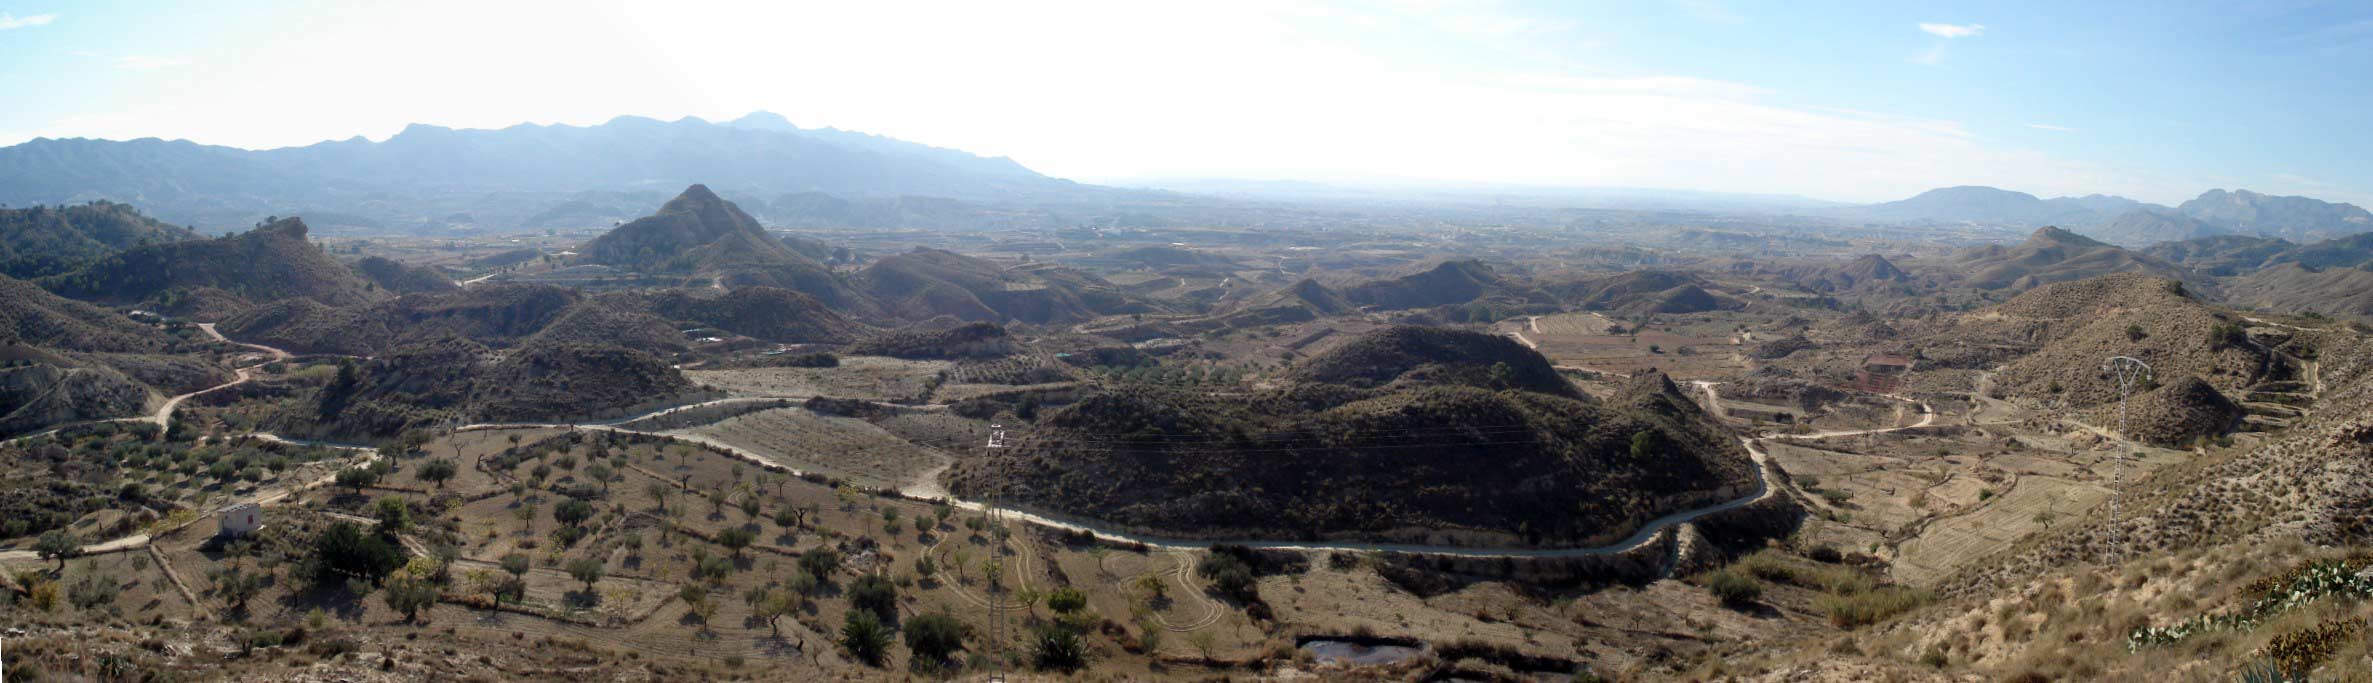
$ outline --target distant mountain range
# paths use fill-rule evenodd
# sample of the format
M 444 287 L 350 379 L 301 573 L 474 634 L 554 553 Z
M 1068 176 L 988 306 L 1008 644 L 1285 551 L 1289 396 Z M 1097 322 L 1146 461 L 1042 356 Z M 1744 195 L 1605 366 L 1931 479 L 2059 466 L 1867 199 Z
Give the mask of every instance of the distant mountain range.
M 1119 192 L 1040 175 L 1012 161 L 848 131 L 799 128 L 776 114 L 758 112 L 727 122 L 622 117 L 594 126 L 524 124 L 495 130 L 455 129 L 415 124 L 383 142 L 357 138 L 289 148 L 249 150 L 176 140 L 39 139 L 0 149 L 0 202 L 12 205 L 81 203 L 97 199 L 131 203 L 166 222 L 218 226 L 245 226 L 265 215 L 304 215 L 318 227 L 437 229 L 457 225 L 509 230 L 532 222 L 591 221 L 617 215 L 621 203 L 640 213 L 671 190 L 699 181 L 756 197 L 817 193 L 860 199 L 914 195 L 983 202 L 1059 200 Z
M 1904 200 L 1828 210 L 1825 215 L 1856 220 L 1909 223 L 1961 223 L 2026 228 L 2049 226 L 2071 229 L 2102 241 L 2133 246 L 2222 235 L 2248 235 L 2308 241 L 2373 231 L 2373 214 L 2351 204 L 2327 202 L 2306 197 L 2265 195 L 2245 190 L 2211 190 L 2174 208 L 2110 195 L 2043 199 L 2030 194 L 1981 186 L 1961 186 L 1931 190 Z

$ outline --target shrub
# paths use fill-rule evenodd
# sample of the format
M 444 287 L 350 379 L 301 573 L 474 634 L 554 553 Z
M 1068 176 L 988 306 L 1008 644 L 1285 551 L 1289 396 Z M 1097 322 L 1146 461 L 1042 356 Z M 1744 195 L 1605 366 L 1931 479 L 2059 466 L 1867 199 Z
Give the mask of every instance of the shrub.
M 1034 663 L 1040 670 L 1074 671 L 1084 664 L 1085 654 L 1084 646 L 1076 631 L 1057 625 L 1043 625 L 1037 629 L 1033 639 L 1032 653 Z
M 942 661 L 954 652 L 963 649 L 963 638 L 964 626 L 952 617 L 943 613 L 918 616 L 906 622 L 903 628 L 904 639 L 917 658 L 935 662 Z
M 1763 590 L 1761 583 L 1751 578 L 1726 570 L 1713 572 L 1706 579 L 1706 586 L 1709 592 L 1717 598 L 1726 606 L 1734 608 L 1744 607 L 1752 604 L 1760 598 Z
M 375 582 L 404 564 L 403 556 L 384 539 L 364 532 L 354 523 L 341 521 L 332 524 L 317 540 L 312 558 L 315 578 L 324 580 L 348 577 L 353 577 Z
M 1923 605 L 1932 599 L 1928 592 L 1907 588 L 1890 586 L 1850 595 L 1829 595 L 1821 598 L 1817 604 L 1828 616 L 1834 626 L 1847 629 L 1874 624 Z

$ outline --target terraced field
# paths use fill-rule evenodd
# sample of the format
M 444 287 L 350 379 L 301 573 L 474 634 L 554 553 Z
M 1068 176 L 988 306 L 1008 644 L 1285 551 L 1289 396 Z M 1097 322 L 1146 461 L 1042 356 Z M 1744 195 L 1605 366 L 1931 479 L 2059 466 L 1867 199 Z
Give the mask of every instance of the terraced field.
M 946 361 L 921 361 L 869 356 L 843 357 L 837 368 L 766 368 L 719 370 L 690 370 L 683 373 L 694 382 L 723 389 L 736 395 L 793 397 L 824 396 L 891 401 L 910 401 L 925 398 L 939 381 L 940 375 L 954 365 Z
M 873 486 L 903 486 L 918 483 L 951 462 L 950 456 L 941 450 L 912 443 L 861 419 L 821 415 L 801 408 L 782 408 L 761 411 L 674 433 L 685 434 L 772 456 L 782 464 L 801 470 L 811 470 Z

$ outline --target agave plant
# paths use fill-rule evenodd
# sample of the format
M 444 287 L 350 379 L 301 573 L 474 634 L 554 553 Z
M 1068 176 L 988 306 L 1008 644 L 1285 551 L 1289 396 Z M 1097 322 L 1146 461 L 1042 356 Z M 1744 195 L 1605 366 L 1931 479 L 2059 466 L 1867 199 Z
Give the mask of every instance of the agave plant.
M 2293 679 L 2286 676 L 2273 662 L 2266 660 L 2259 660 L 2244 667 L 2240 672 L 2239 679 L 2241 683 L 2307 683 L 2307 679 L 2303 678 Z

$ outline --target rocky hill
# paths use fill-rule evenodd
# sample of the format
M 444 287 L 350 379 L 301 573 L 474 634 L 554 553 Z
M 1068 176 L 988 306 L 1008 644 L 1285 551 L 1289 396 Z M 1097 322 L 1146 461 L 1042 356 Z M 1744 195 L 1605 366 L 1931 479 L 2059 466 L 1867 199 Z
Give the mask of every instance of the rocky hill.
M 2138 209 L 2119 214 L 2104 221 L 2081 229 L 2085 235 L 2109 243 L 2135 247 L 2164 242 L 2190 240 L 2232 233 L 2231 228 L 2214 224 L 2180 212 L 2161 209 Z
M 2187 280 L 2189 284 L 2202 286 L 2206 284 L 2180 267 L 2153 257 L 2111 245 L 2055 227 L 2039 228 L 2026 240 L 2016 245 L 1990 245 L 1962 250 L 1943 260 L 1950 277 L 1963 284 L 1982 289 L 2006 289 L 2021 290 L 2052 283 L 2079 280 L 2115 273 L 2138 272 L 2171 279 Z
M 2202 220 L 2230 227 L 2240 232 L 2304 241 L 2337 237 L 2373 230 L 2373 213 L 2351 204 L 2326 202 L 2306 197 L 2265 195 L 2245 190 L 2229 191 L 2218 189 L 2209 191 L 2176 207 L 2179 211 Z
M 399 346 L 341 371 L 299 408 L 285 412 L 276 419 L 293 433 L 352 438 L 388 438 L 412 428 L 478 422 L 602 419 L 694 398 L 697 389 L 678 372 L 649 354 L 611 346 L 537 340 L 505 353 L 462 339 L 450 337 Z
M 670 290 L 649 294 L 642 307 L 670 320 L 693 322 L 761 340 L 784 343 L 846 343 L 861 334 L 861 327 L 814 299 L 798 292 L 773 287 L 739 287 L 726 292 Z
M 1655 313 L 1689 313 L 1736 308 L 1739 302 L 1715 295 L 1705 289 L 1712 284 L 1696 274 L 1681 271 L 1644 269 L 1613 275 L 1545 284 L 1543 288 L 1568 305 L 1588 310 L 1617 312 L 1628 315 Z
M 657 213 L 620 225 L 579 248 L 578 262 L 611 266 L 648 273 L 681 275 L 695 284 L 756 285 L 775 286 L 796 290 L 838 307 L 870 308 L 826 267 L 769 235 L 754 217 L 697 183 L 663 205 Z
M 108 254 L 143 245 L 197 239 L 195 232 L 148 218 L 128 205 L 104 201 L 95 201 L 85 204 L 12 209 L 0 208 L 0 275 L 28 279 L 80 270 Z
M 303 298 L 334 306 L 356 305 L 387 297 L 353 270 L 331 258 L 307 239 L 308 228 L 300 218 L 283 218 L 261 225 L 247 232 L 219 238 L 149 244 L 111 254 L 78 271 L 42 279 L 45 287 L 70 297 L 131 305 L 189 290 L 212 289 L 251 304 Z
M 139 323 L 107 309 L 57 296 L 25 281 L 0 275 L 0 344 L 24 344 L 62 350 L 141 353 L 160 352 L 174 345 L 174 340 L 151 326 Z
M 218 328 L 226 335 L 301 352 L 370 355 L 402 345 L 454 336 L 496 346 L 507 346 L 539 331 L 557 319 L 563 311 L 585 297 L 575 290 L 552 286 L 495 284 L 454 291 L 412 294 L 363 306 L 337 308 L 310 301 L 291 301 L 258 307 L 225 320 Z
M 1581 395 L 1543 356 L 1507 336 L 1431 327 L 1395 326 L 1364 335 L 1305 360 L 1294 368 L 1292 377 L 1299 381 L 1372 388 L 1405 383 L 1428 384 L 1453 384 L 1494 389 L 1518 389 L 1573 398 Z
M 145 413 L 151 393 L 149 387 L 112 368 L 101 365 L 71 367 L 53 364 L 10 365 L 0 368 L 0 437 L 12 436 L 72 422 L 133 416 Z
M 2126 427 L 2123 433 L 2129 438 L 2160 446 L 2187 448 L 2206 438 L 2224 434 L 2237 426 L 2245 415 L 2244 409 L 2211 385 L 2197 377 L 2186 375 L 2162 382 L 2155 388 L 2138 394 L 2128 401 L 2122 415 Z M 2089 419 L 2092 423 L 2116 430 L 2121 421 L 2121 413 L 2114 403 L 2091 411 Z
M 356 260 L 351 267 L 380 289 L 397 294 L 446 291 L 460 288 L 453 280 L 432 268 L 408 265 L 381 257 L 374 256 Z
M 2134 272 L 2037 287 L 1997 306 L 1965 315 L 1937 336 L 1941 343 L 1982 340 L 2032 344 L 2035 350 L 2010 361 L 2000 374 L 1997 386 L 2014 395 L 2076 407 L 2094 406 L 2117 400 L 2118 388 L 2100 368 L 2109 357 L 2121 355 L 2136 357 L 2150 364 L 2160 378 L 2197 377 L 2222 391 L 2235 392 L 2260 381 L 2293 379 L 2299 369 L 2247 335 L 2237 316 L 2195 298 L 2177 282 Z
M 219 328 L 225 335 L 303 352 L 369 355 L 400 346 L 455 336 L 498 349 L 516 346 L 531 338 L 622 347 L 658 353 L 687 349 L 684 327 L 712 327 L 762 340 L 787 343 L 841 343 L 856 337 L 859 327 L 798 292 L 766 287 L 588 294 L 574 289 L 545 285 L 491 284 L 459 290 L 412 294 L 363 306 L 336 308 L 301 299 L 260 306 L 225 320 Z
M 1082 322 L 1116 310 L 1114 306 L 1126 300 L 1117 289 L 1099 280 L 1070 278 L 1071 273 L 1056 273 L 1054 279 L 1025 268 L 1006 269 L 985 260 L 936 249 L 918 247 L 909 252 L 883 257 L 852 278 L 857 288 L 903 319 L 916 320 L 945 315 L 971 321 L 1053 324 Z
M 1004 328 L 993 323 L 976 322 L 945 327 L 934 324 L 920 324 L 911 328 L 884 333 L 863 339 L 847 347 L 846 352 L 853 355 L 873 355 L 912 359 L 981 359 L 1005 357 L 1018 351 L 1019 347 Z
M 2231 281 L 2226 286 L 2224 299 L 2235 305 L 2288 313 L 2315 313 L 2325 315 L 2373 318 L 2373 270 L 2350 268 L 2312 270 L 2293 264 L 2285 264 L 2261 270 Z
M 2187 240 L 2154 244 L 2141 250 L 2143 254 L 2216 276 L 2240 275 L 2263 267 L 2277 255 L 2299 246 L 2284 239 L 2243 235 L 2220 235 Z
M 1503 277 L 1482 262 L 1470 259 L 1444 261 L 1421 270 L 1396 277 L 1372 279 L 1338 288 L 1343 298 L 1356 304 L 1384 310 L 1398 310 L 1462 304 L 1479 301 L 1489 301 L 1516 304 L 1549 303 L 1550 299 L 1521 280 Z
M 1740 495 L 1754 487 L 1748 459 L 1731 438 L 1660 374 L 1648 374 L 1604 403 L 1571 394 L 1470 386 L 1471 373 L 1424 371 L 1460 360 L 1450 355 L 1482 343 L 1402 330 L 1363 346 L 1418 347 L 1437 353 L 1378 389 L 1364 373 L 1340 384 L 1312 379 L 1247 395 L 1216 397 L 1197 391 L 1131 385 L 1097 393 L 1041 418 L 1014 447 L 958 463 L 949 480 L 958 495 L 1107 521 L 1122 527 L 1175 536 L 1385 540 L 1434 543 L 1594 544 L 1612 542 L 1658 514 Z M 1546 360 L 1510 362 L 1529 369 L 1517 382 L 1534 385 Z M 1306 379 L 1344 377 L 1340 370 L 1312 366 L 1295 372 Z M 1513 356 L 1530 352 L 1520 347 L 1491 350 Z

